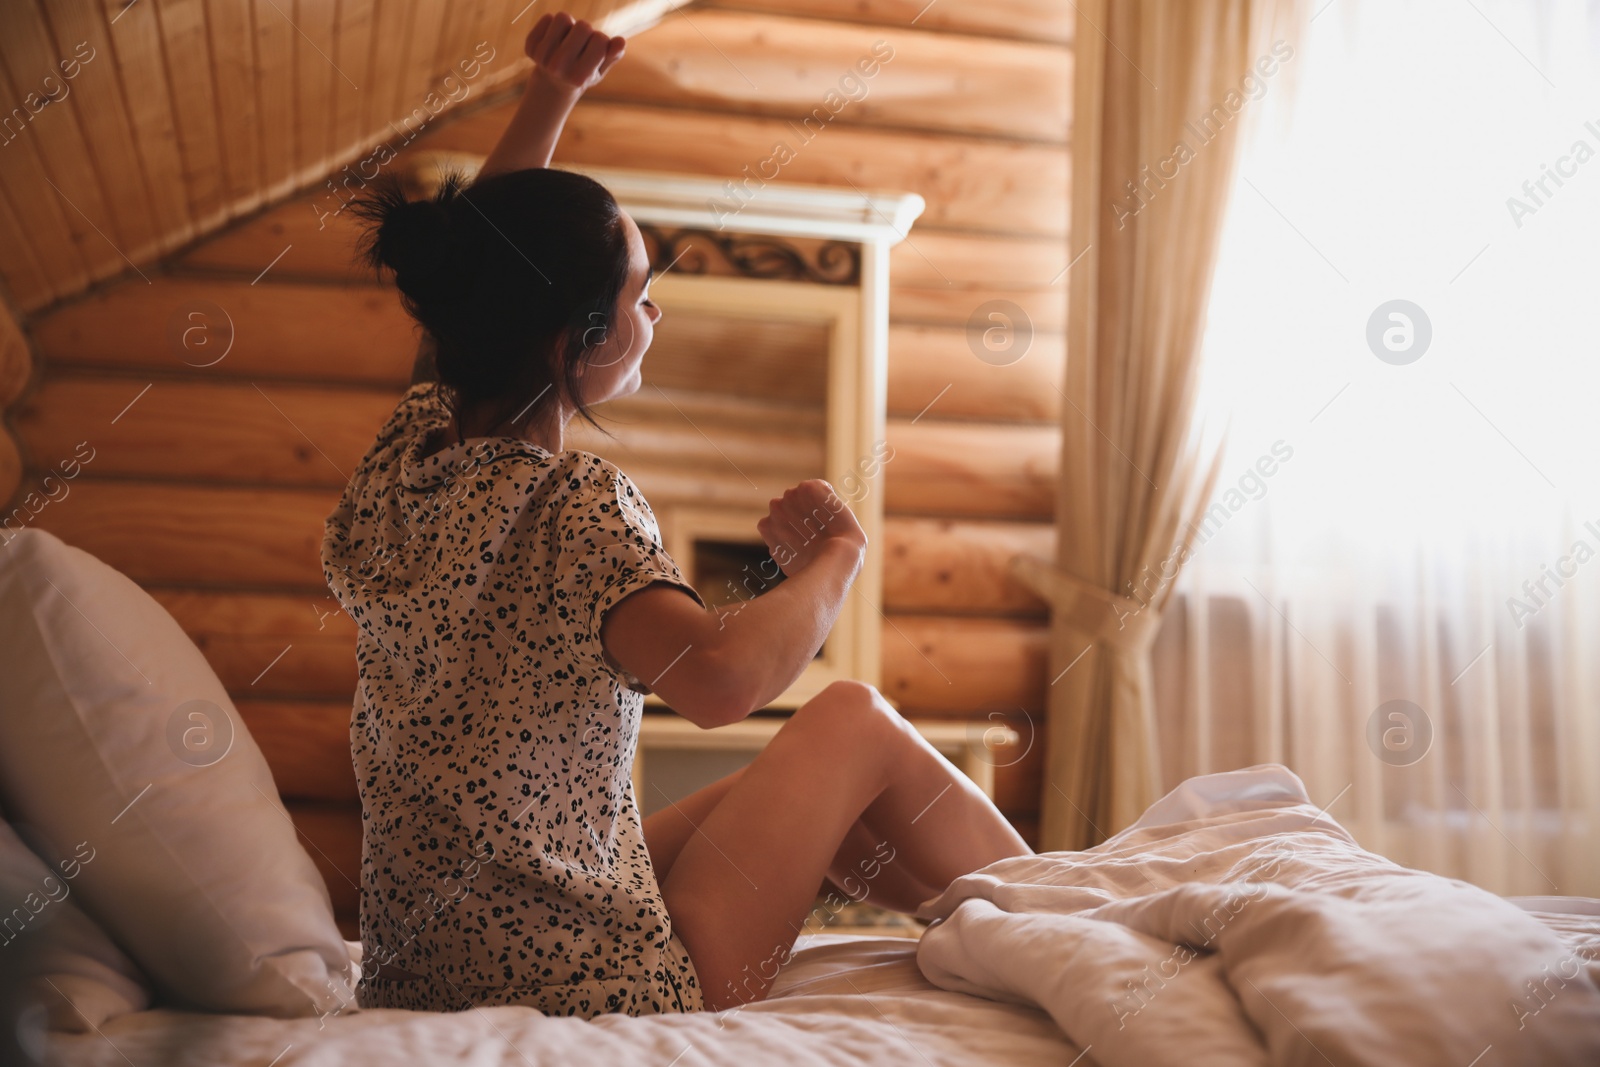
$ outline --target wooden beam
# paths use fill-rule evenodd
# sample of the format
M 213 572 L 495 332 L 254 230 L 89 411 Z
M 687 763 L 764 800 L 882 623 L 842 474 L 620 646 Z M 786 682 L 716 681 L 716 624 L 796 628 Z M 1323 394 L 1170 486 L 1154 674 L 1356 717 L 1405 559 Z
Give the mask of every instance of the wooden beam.
M 209 590 L 152 586 L 148 593 L 167 610 L 201 651 L 236 701 L 312 700 L 343 705 L 343 718 L 348 719 L 351 695 L 357 685 L 356 626 L 327 589 L 294 593 L 258 593 L 225 589 Z
M 628 55 L 591 94 L 591 99 L 780 117 L 821 130 L 846 125 L 982 135 L 1065 144 L 1070 123 L 1071 54 L 1058 45 L 964 36 L 903 25 L 895 28 L 713 9 L 672 15 L 629 45 Z
M 524 37 L 539 17 L 546 13 L 565 11 L 575 19 L 586 20 L 608 34 L 635 36 L 652 27 L 669 12 L 686 5 L 690 0 L 507 0 L 503 7 L 498 3 L 489 10 L 489 17 L 513 26 L 519 51 Z
M 316 280 L 352 284 L 378 284 L 378 277 L 356 258 L 361 229 L 353 214 L 342 210 L 324 186 L 317 186 L 307 195 L 295 197 L 258 214 L 242 219 L 186 250 L 173 263 L 185 269 L 232 272 L 251 279 L 272 263 L 270 278 L 275 282 Z
M 702 0 L 702 7 L 804 16 L 827 21 L 859 22 L 889 28 L 915 27 L 919 29 L 1069 44 L 1073 41 L 1074 22 L 1070 5 L 1057 0 L 940 0 L 936 4 L 925 0 Z
M 884 605 L 885 611 L 957 614 L 1001 614 L 1044 617 L 1048 606 L 1013 576 L 1008 561 L 1018 553 L 1051 555 L 1056 537 L 1051 524 L 916 518 L 892 518 L 886 523 Z
M 341 49 L 336 29 L 337 4 L 298 4 L 294 10 L 295 35 L 293 39 L 294 155 L 295 170 L 300 174 L 329 169 L 336 153 L 346 146 L 332 144 L 332 133 L 339 110 L 360 95 L 360 84 L 352 73 L 333 61 L 332 56 Z M 438 75 L 434 70 L 418 72 L 415 83 L 422 84 Z M 443 5 L 421 5 L 418 11 L 443 9 Z
M 350 700 L 329 702 L 235 699 L 235 704 L 245 725 L 267 761 L 281 797 L 288 801 L 311 801 L 342 804 L 360 803 L 353 771 L 349 735 L 352 706 Z
M 1053 513 L 1061 431 L 1054 427 L 978 425 L 890 419 L 886 436 L 894 453 L 885 468 L 887 509 L 891 514 L 1001 518 L 1048 519 Z
M 933 615 L 888 615 L 883 636 L 883 690 L 906 714 L 980 719 L 992 709 L 1040 709 L 1045 702 L 1048 627 L 1042 622 L 993 619 L 957 619 Z
M 0 299 L 0 413 L 6 412 L 28 387 L 33 371 L 33 358 L 27 339 L 8 305 Z M 23 455 L 9 419 L 0 421 L 0 502 L 9 505 L 21 486 L 24 464 Z
M 323 525 L 339 499 L 338 488 L 302 489 L 206 485 L 99 478 L 84 473 L 71 483 L 70 494 L 42 509 L 32 523 L 97 556 L 137 581 L 208 587 L 321 591 L 320 547 Z M 635 468 L 630 475 L 656 509 L 664 510 L 676 501 L 762 513 L 780 478 L 752 486 L 741 473 L 690 470 L 668 459 L 653 467 Z
M 44 507 L 32 524 L 91 554 L 140 583 L 320 590 L 320 545 L 323 522 L 337 501 L 337 492 L 260 488 L 227 488 L 98 479 L 83 472 L 71 484 L 70 494 Z
M 238 282 L 156 277 L 151 286 L 137 281 L 112 286 L 48 313 L 35 324 L 36 343 L 44 360 L 65 365 L 134 369 L 147 373 L 184 374 L 201 367 L 213 378 L 288 379 L 334 383 L 406 381 L 416 349 L 416 335 L 393 290 L 367 286 L 338 291 L 324 285 L 242 285 Z M 214 304 L 226 317 L 207 311 L 202 319 L 190 319 L 189 312 Z M 212 354 L 228 340 L 231 321 L 232 345 L 220 359 Z M 186 332 L 185 323 L 201 323 L 203 333 Z M 212 348 L 203 348 L 193 343 L 203 337 Z
M 281 639 L 297 643 L 326 639 L 352 649 L 357 631 L 354 621 L 347 616 L 328 590 L 321 588 L 311 593 L 246 592 L 235 589 L 219 590 L 154 585 L 146 591 L 175 619 L 193 641 L 208 653 L 222 641 L 235 639 L 268 642 Z M 349 686 L 342 685 L 321 691 L 344 695 Z
M 1009 235 L 942 230 L 919 222 L 907 236 L 890 250 L 890 272 L 892 284 L 926 288 L 968 288 L 991 287 L 1030 291 L 1058 291 L 1067 262 L 1059 236 Z
M 922 194 L 929 205 L 917 225 L 1026 236 L 1065 236 L 1067 223 L 1068 153 L 1066 147 L 855 127 L 831 127 L 805 142 L 787 120 L 594 101 L 581 105 L 569 119 L 555 162 L 676 171 L 738 181 L 758 203 L 763 169 L 777 180 L 859 189 L 885 189 Z M 424 137 L 428 148 L 487 154 L 505 127 L 513 104 L 475 111 Z M 789 157 L 774 153 L 779 143 L 787 146 Z M 766 161 L 787 158 L 776 170 Z
M 33 359 L 30 346 L 17 317 L 4 301 L 0 299 L 0 410 L 8 409 L 24 392 L 29 384 L 33 371 Z
M 432 95 L 447 108 L 485 96 L 528 70 L 521 42 L 537 13 L 533 6 L 471 0 L 452 7 L 388 3 L 375 15 L 371 0 L 287 7 L 265 0 L 170 0 L 162 5 L 124 4 L 113 12 L 91 0 L 12 3 L 0 41 L 0 89 L 22 125 L 5 135 L 7 165 L 0 177 L 0 193 L 18 224 L 0 271 L 22 309 L 32 311 L 182 246 L 210 227 L 322 178 L 335 163 L 358 159 L 392 134 L 389 125 Z M 564 5 L 615 32 L 635 33 L 684 0 L 570 0 Z M 464 95 L 442 88 L 450 67 L 474 57 L 479 40 L 496 49 Z M 47 117 L 40 99 L 54 97 Z
M 168 482 L 341 488 L 396 404 L 398 391 L 338 390 L 325 387 L 221 380 L 201 381 L 58 373 L 48 377 L 13 413 L 19 436 L 42 464 L 70 454 L 75 444 L 90 436 L 99 453 L 89 468 L 94 477 L 146 477 Z
M 162 380 L 153 383 L 135 378 L 76 373 L 49 376 L 12 414 L 26 451 L 47 466 L 70 454 L 87 435 L 103 453 L 94 460 L 94 477 L 156 478 L 166 482 L 342 488 L 398 402 L 399 389 L 344 389 L 259 382 Z M 740 472 L 784 486 L 823 473 L 824 428 L 821 413 L 773 404 L 748 406 L 736 415 L 735 402 L 720 396 L 651 390 L 596 407 L 597 416 L 617 436 L 613 441 L 584 424 L 569 427 L 567 447 L 599 452 L 629 471 L 673 470 L 736 477 Z
M 291 800 L 284 805 L 298 833 L 300 842 L 310 856 L 327 886 L 334 913 L 349 938 L 352 922 L 359 912 L 359 890 L 361 866 L 362 820 L 359 806 L 342 803 L 329 803 Z
M 982 338 L 974 338 L 968 327 L 893 325 L 889 331 L 887 414 L 909 420 L 925 413 L 928 418 L 984 420 L 1015 425 L 1026 422 L 1055 425 L 1061 402 L 1060 386 L 1064 374 L 1065 344 L 1062 334 L 1036 334 L 1024 355 L 1014 363 L 996 365 L 979 358 L 974 347 L 982 349 Z
M 981 334 L 983 327 L 976 325 L 990 320 L 985 309 L 992 305 L 1003 304 L 1021 309 L 1032 330 L 1059 334 L 1065 330 L 1066 300 L 1064 292 L 985 288 L 921 287 L 895 283 L 891 290 L 889 310 L 891 321 L 900 324 L 922 324 L 966 327 L 973 324 Z M 1017 317 L 1013 310 L 1007 317 L 1007 322 Z

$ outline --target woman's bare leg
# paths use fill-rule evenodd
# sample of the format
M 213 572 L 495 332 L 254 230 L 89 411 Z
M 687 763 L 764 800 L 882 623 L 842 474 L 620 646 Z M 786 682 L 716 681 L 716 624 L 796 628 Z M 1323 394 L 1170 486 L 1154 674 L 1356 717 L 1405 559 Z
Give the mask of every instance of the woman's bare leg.
M 642 819 L 642 829 L 658 883 L 664 883 L 681 849 L 700 824 L 746 769 L 742 768 L 718 779 L 682 798 L 656 810 Z M 642 810 L 644 797 L 635 797 Z M 653 788 L 647 781 L 646 794 Z
M 697 968 L 707 1006 L 715 1010 L 763 998 L 789 952 L 822 883 L 859 819 L 888 847 L 879 856 L 884 868 L 900 864 L 922 886 L 942 888 L 955 878 L 997 860 L 1032 851 L 982 792 L 916 733 L 870 685 L 837 682 L 797 710 L 708 813 L 682 845 L 662 884 L 668 911 Z
M 863 819 L 858 819 L 848 832 L 827 872 L 830 893 L 840 900 L 846 899 L 890 910 L 908 913 L 914 912 L 923 902 L 939 894 L 944 887 L 930 887 L 916 876 L 906 863 L 896 862 L 897 854 L 893 843 L 870 828 Z
M 827 883 L 839 897 L 870 901 L 873 905 L 908 912 L 936 893 L 912 876 L 904 864 L 879 866 L 872 861 L 884 852 L 883 841 L 859 820 L 850 828 L 827 873 Z M 741 768 L 656 811 L 643 820 L 643 831 L 658 883 L 664 883 L 683 846 L 746 768 Z M 876 871 L 875 877 L 866 881 L 863 874 Z

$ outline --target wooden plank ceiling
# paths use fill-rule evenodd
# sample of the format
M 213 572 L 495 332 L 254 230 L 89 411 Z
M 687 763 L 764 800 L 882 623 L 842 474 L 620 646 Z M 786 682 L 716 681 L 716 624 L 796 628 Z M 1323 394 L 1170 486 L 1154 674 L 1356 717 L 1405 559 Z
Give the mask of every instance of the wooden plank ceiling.
M 368 156 L 380 144 L 401 141 L 526 72 L 521 42 L 539 14 L 559 7 L 615 33 L 633 34 L 684 0 L 263 0 L 6 0 L 0 7 L 0 280 L 15 307 L 28 314 L 113 275 L 140 270 L 225 223 Z

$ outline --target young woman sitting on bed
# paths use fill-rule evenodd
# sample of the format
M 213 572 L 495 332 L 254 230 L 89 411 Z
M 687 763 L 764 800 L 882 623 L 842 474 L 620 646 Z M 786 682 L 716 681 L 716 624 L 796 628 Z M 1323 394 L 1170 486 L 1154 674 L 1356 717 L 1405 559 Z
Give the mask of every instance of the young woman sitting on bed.
M 430 199 L 408 203 L 392 183 L 357 202 L 373 264 L 385 267 L 435 348 L 329 516 L 321 553 L 328 583 L 358 626 L 360 683 L 350 731 L 364 812 L 361 931 L 366 957 L 362 1004 L 444 1010 L 512 1002 L 577 1017 L 720 1009 L 763 998 L 825 880 L 887 908 L 911 912 L 961 874 L 1031 850 L 989 800 L 864 683 L 838 682 L 797 709 L 750 765 L 641 820 L 629 779 L 644 693 L 653 689 L 677 713 L 706 729 L 738 721 L 783 693 L 820 648 L 861 565 L 866 539 L 850 510 L 825 481 L 804 481 L 775 498 L 757 528 L 788 579 L 726 617 L 707 607 L 663 549 L 651 509 L 623 472 L 595 454 L 563 448 L 564 425 L 591 405 L 635 392 L 660 311 L 647 295 L 652 272 L 639 228 L 597 182 L 547 166 L 568 112 L 622 55 L 624 43 L 566 15 L 543 15 L 526 40 L 535 66 L 511 124 L 469 187 L 450 180 Z

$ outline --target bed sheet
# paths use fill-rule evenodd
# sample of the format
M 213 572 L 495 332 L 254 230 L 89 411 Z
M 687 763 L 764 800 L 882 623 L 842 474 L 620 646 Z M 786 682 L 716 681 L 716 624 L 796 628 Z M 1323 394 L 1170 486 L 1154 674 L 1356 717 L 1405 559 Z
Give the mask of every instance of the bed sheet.
M 63 1067 L 396 1067 L 412 1064 L 448 1067 L 539 1067 L 548 1064 L 634 1064 L 665 1067 L 861 1064 L 933 1067 L 962 1064 L 1067 1065 L 1080 1054 L 1042 1010 L 938 989 L 924 978 L 917 965 L 915 939 L 824 933 L 804 936 L 765 1002 L 725 1011 L 650 1017 L 606 1016 L 591 1022 L 545 1017 L 530 1008 L 500 1007 L 449 1013 L 369 1009 L 332 1018 L 288 1020 L 153 1010 L 113 1019 L 99 1034 L 48 1033 L 46 1063 Z

